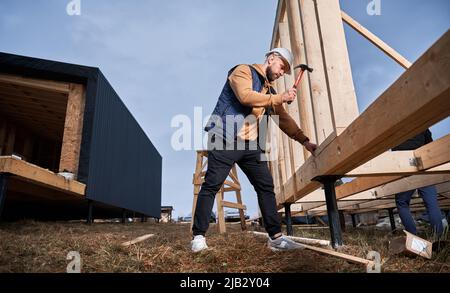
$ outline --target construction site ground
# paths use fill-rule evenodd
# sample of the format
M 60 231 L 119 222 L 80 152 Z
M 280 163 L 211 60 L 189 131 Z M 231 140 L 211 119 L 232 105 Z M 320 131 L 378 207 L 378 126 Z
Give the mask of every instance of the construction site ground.
M 297 272 L 367 272 L 363 265 L 350 263 L 341 259 L 306 249 L 284 252 L 273 252 L 267 248 L 265 238 L 241 231 L 239 224 L 227 224 L 227 234 L 217 234 L 217 227 L 213 223 L 207 235 L 209 250 L 195 254 L 190 251 L 190 240 L 189 223 L 97 223 L 90 225 L 80 222 L 47 222 L 22 221 L 13 223 L 0 222 L 0 272 L 65 272 L 68 264 L 67 255 L 70 251 L 79 251 L 81 258 L 81 272 L 181 272 L 185 273 L 198 272 L 230 273 L 243 272 L 247 273 L 266 272 L 274 273 Z M 387 230 L 377 230 L 373 227 L 348 228 L 343 234 L 345 246 L 340 251 L 344 253 L 365 258 L 370 250 L 380 252 L 382 272 L 450 272 L 450 247 L 445 247 L 430 260 L 418 256 L 414 257 L 403 255 L 389 255 L 388 240 L 398 236 Z M 294 226 L 294 236 L 322 239 L 329 239 L 329 229 L 302 229 Z M 123 248 L 121 243 L 149 233 L 156 235 L 142 242 Z M 249 225 L 248 230 L 264 231 L 259 226 Z

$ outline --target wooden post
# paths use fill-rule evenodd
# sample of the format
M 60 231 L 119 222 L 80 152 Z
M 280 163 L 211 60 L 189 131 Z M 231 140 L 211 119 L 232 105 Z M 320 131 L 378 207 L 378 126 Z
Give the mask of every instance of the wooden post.
M 322 44 L 321 44 L 316 12 L 315 7 L 314 0 L 300 0 L 300 9 L 303 28 L 303 35 L 305 47 L 307 64 L 315 70 L 311 73 L 307 74 L 305 77 L 310 82 L 310 92 L 312 103 L 312 107 L 314 115 L 314 122 L 317 140 L 317 144 L 323 143 L 334 131 L 331 114 L 331 110 L 323 57 Z
M 5 203 L 6 199 L 6 195 L 8 180 L 8 174 L 4 173 L 0 173 L 0 218 L 1 218 Z
M 239 211 L 241 223 L 241 228 L 243 231 L 247 229 L 246 224 L 245 214 L 243 209 L 238 209 Z M 240 186 L 239 182 L 235 182 L 237 181 L 237 170 L 236 165 L 233 165 L 231 173 L 234 177 L 232 178 L 234 182 L 235 183 L 239 184 L 239 188 L 240 187 Z M 235 190 L 236 194 L 237 203 L 242 205 L 242 200 L 240 188 L 237 189 Z
M 396 227 L 394 215 L 393 210 L 394 210 L 393 208 L 389 208 L 388 210 L 389 220 L 390 218 L 391 231 L 395 231 Z
M 33 153 L 33 143 L 34 145 L 33 139 L 29 136 L 28 135 L 25 139 L 24 145 L 23 148 L 23 154 L 25 157 L 26 161 L 31 162 L 33 158 L 32 159 Z
M 291 165 L 291 158 L 290 156 L 291 152 L 289 147 L 290 145 L 290 138 L 283 132 L 279 130 L 279 133 L 281 137 L 282 143 L 280 149 L 281 150 L 282 148 L 282 157 L 280 158 L 280 162 L 282 162 L 283 171 L 285 172 L 281 173 L 284 175 L 283 182 L 284 183 L 291 177 L 293 173 L 293 169 Z M 286 88 L 284 79 L 281 78 L 277 80 L 277 88 L 285 89 Z
M 300 13 L 298 4 L 298 0 L 286 0 L 286 10 L 289 27 L 289 32 L 291 45 L 294 56 L 294 63 L 295 65 L 307 63 L 304 49 L 303 34 L 301 24 Z M 300 91 L 297 98 L 298 106 L 300 113 L 301 126 L 304 133 L 313 141 L 317 141 L 313 121 L 313 114 L 311 101 L 309 84 L 305 78 L 297 89 Z M 303 149 L 304 153 L 304 158 L 308 158 L 311 154 L 305 149 Z M 300 69 L 295 70 L 295 75 L 299 74 Z
M 194 192 L 192 208 L 190 229 L 192 230 L 192 228 L 194 221 L 196 206 L 202 182 L 201 175 L 201 174 L 203 170 L 203 157 L 207 155 L 207 154 L 201 151 L 197 151 L 196 154 L 196 163 L 195 172 L 193 176 Z
M 328 91 L 331 103 L 331 110 L 335 132 L 339 136 L 342 132 L 359 114 L 354 86 L 352 77 L 350 64 L 341 15 L 341 10 L 339 4 L 339 0 L 331 0 L 327 1 L 315 1 L 319 27 L 321 46 L 326 73 L 328 87 Z
M 16 129 L 14 125 L 10 125 L 7 133 L 8 133 L 7 136 L 5 144 L 5 149 L 4 154 L 7 155 L 12 155 L 14 151 Z
M 216 201 L 218 217 L 218 223 L 219 233 L 225 233 L 226 231 L 225 219 L 223 205 L 222 206 L 223 198 L 223 186 L 222 186 L 216 196 Z
M 63 139 L 61 152 L 61 156 L 59 164 L 59 172 L 67 171 L 74 174 L 76 179 L 78 171 L 79 160 L 83 126 L 83 122 L 85 102 L 85 90 L 83 85 L 77 84 L 70 84 L 70 89 L 68 97 Z
M 1 120 L 0 121 L 0 156 L 3 155 L 5 148 L 5 142 L 7 130 L 7 126 L 5 121 Z
M 352 213 L 351 215 L 352 223 L 353 228 L 356 228 L 357 225 L 356 220 L 356 214 Z
M 305 162 L 302 145 L 297 142 L 290 139 L 289 142 L 289 146 L 291 162 L 292 174 Z M 281 47 L 286 48 L 292 51 L 291 45 L 289 37 L 289 28 L 287 23 L 284 22 L 279 24 L 279 31 Z M 294 102 L 287 106 L 287 110 L 290 115 L 294 120 L 301 129 L 302 127 L 300 119 L 299 106 L 298 102 Z M 283 92 L 288 88 L 292 86 L 295 82 L 293 74 L 289 75 L 284 75 L 285 89 L 280 89 L 279 93 Z
M 291 210 L 290 208 L 291 204 L 289 203 L 285 203 L 284 206 L 285 212 L 286 230 L 288 236 L 293 236 L 292 220 L 291 215 Z

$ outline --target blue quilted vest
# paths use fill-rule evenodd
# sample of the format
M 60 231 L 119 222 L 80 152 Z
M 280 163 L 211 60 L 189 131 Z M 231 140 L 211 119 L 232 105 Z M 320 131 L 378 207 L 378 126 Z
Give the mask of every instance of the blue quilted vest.
M 242 105 L 239 101 L 231 87 L 228 79 L 227 79 L 211 116 L 204 129 L 211 134 L 215 134 L 217 136 L 225 139 L 228 141 L 234 141 L 236 138 L 239 131 L 243 125 L 245 117 L 252 113 L 252 107 Z M 252 75 L 252 87 L 253 91 L 261 92 L 264 85 L 264 77 L 259 74 L 253 67 L 249 65 Z M 231 124 L 230 122 L 227 126 L 226 119 L 227 114 L 233 118 Z M 234 69 L 238 66 L 234 66 L 228 73 L 228 78 Z

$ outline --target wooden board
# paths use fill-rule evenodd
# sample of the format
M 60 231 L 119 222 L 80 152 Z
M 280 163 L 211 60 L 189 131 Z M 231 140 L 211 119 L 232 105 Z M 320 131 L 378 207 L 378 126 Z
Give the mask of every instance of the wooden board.
M 62 172 L 69 172 L 75 174 L 75 179 L 78 173 L 78 169 L 83 127 L 83 122 L 85 103 L 85 90 L 83 85 L 75 84 L 71 84 L 68 98 L 66 116 L 64 128 L 64 134 L 62 144 L 61 155 L 59 169 Z
M 364 27 L 348 15 L 345 12 L 341 11 L 342 18 L 347 24 L 364 37 L 381 50 L 395 61 L 404 68 L 407 69 L 411 66 L 411 62 L 410 62 L 396 51 L 384 42 L 379 38 Z
M 7 156 L 0 157 L 0 173 L 7 173 L 15 175 L 34 183 L 47 187 L 70 193 L 84 197 L 86 185 L 74 180 L 67 180 L 63 177 L 56 174 L 50 171 L 24 161 L 15 159 Z

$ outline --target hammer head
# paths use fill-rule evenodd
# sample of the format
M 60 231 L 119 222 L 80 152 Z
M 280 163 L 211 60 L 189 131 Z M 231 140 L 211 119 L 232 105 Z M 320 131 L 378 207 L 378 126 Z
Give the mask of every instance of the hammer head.
M 295 69 L 299 68 L 304 71 L 307 70 L 309 72 L 313 72 L 313 68 L 311 68 L 307 65 L 305 64 L 301 64 L 294 67 L 294 69 Z

